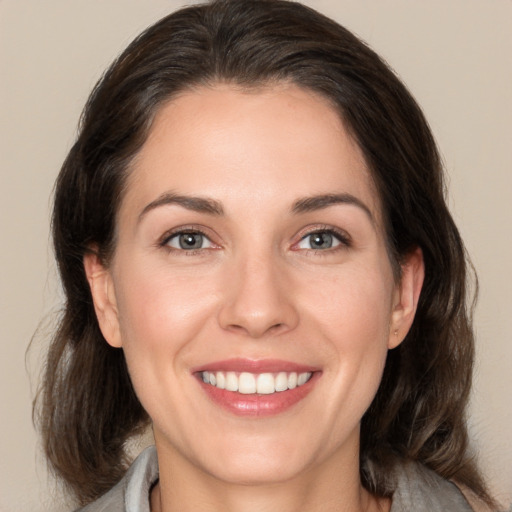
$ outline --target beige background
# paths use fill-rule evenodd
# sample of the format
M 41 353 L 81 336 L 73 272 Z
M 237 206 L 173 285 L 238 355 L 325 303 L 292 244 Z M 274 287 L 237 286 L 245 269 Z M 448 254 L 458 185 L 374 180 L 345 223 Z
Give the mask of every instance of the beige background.
M 108 63 L 142 29 L 183 2 L 156 0 L 0 0 L 0 196 L 2 249 L 0 253 L 0 364 L 2 425 L 0 436 L 0 511 L 38 512 L 67 510 L 54 495 L 40 454 L 31 421 L 31 401 L 40 364 L 39 353 L 46 343 L 44 324 L 25 363 L 25 350 L 40 321 L 59 307 L 59 291 L 48 243 L 49 198 L 58 169 L 73 140 L 78 116 L 90 89 Z M 512 0 L 309 0 L 309 4 L 330 15 L 364 38 L 392 64 L 422 105 L 439 142 L 449 175 L 450 203 L 480 277 L 481 293 L 476 318 L 478 341 L 478 361 L 470 424 L 481 461 L 496 491 L 507 504 L 512 501 L 512 340 L 510 322 L 512 314 L 512 208 L 510 198 L 512 191 L 512 65 Z

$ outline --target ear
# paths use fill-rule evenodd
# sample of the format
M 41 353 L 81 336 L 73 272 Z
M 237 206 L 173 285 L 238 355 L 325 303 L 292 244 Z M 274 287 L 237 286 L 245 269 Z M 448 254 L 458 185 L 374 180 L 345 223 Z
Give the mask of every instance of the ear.
M 102 333 L 107 342 L 113 347 L 118 348 L 122 346 L 119 326 L 117 304 L 114 286 L 110 271 L 103 265 L 96 251 L 84 255 L 83 262 L 86 275 L 90 288 L 96 315 Z
M 404 262 L 401 265 L 401 278 L 395 290 L 393 302 L 393 307 L 390 325 L 390 330 L 388 342 L 388 348 L 391 349 L 396 347 L 402 342 L 409 330 L 413 322 L 416 312 L 419 298 L 423 283 L 425 270 L 424 265 L 423 254 L 420 248 L 418 247 L 407 255 Z

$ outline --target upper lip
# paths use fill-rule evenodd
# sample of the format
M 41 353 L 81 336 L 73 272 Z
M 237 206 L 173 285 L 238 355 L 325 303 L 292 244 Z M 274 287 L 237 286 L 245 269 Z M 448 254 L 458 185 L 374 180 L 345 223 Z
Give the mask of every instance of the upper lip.
M 295 372 L 299 373 L 308 372 L 314 372 L 320 369 L 310 365 L 302 364 L 284 360 L 274 359 L 265 359 L 257 360 L 242 358 L 234 358 L 225 360 L 206 363 L 192 369 L 193 373 L 205 371 L 244 372 L 257 374 L 264 373 L 289 372 Z

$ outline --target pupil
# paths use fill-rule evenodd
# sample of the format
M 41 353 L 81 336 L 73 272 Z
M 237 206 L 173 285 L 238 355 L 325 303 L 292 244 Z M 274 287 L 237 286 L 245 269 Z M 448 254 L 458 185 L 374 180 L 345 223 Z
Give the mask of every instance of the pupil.
M 317 233 L 313 235 L 312 236 L 311 246 L 314 248 L 323 248 L 321 249 L 330 248 L 332 245 L 332 235 L 328 233 Z
M 187 233 L 180 235 L 179 240 L 180 247 L 183 249 L 196 249 L 201 248 L 202 242 L 202 235 L 198 234 L 190 233 Z

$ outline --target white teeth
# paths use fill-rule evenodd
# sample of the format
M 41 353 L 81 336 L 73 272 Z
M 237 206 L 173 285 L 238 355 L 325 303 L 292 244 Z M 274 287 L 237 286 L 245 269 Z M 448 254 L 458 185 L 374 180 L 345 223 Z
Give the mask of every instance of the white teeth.
M 283 372 L 279 372 L 275 380 L 275 389 L 277 392 L 284 391 L 288 389 L 288 377 L 287 373 Z
M 298 375 L 297 382 L 297 386 L 301 386 L 307 382 L 308 378 L 309 378 L 307 373 L 302 373 Z
M 226 384 L 225 381 L 225 376 L 223 372 L 217 372 L 216 375 L 216 387 L 218 387 L 220 389 L 225 389 Z
M 312 375 L 311 371 L 298 374 L 295 372 L 279 372 L 275 374 L 269 373 L 254 374 L 247 372 L 243 372 L 239 374 L 235 372 L 225 372 L 219 371 L 215 372 L 203 371 L 201 377 L 204 382 L 220 389 L 224 389 L 235 392 L 237 391 L 242 394 L 271 394 L 277 392 L 281 392 L 301 386 L 308 382 Z
M 240 374 L 239 379 L 238 392 L 244 394 L 254 394 L 256 391 L 256 380 L 254 375 L 250 373 L 244 372 Z
M 227 372 L 226 375 L 225 385 L 225 389 L 229 391 L 238 391 L 238 379 L 237 375 L 233 372 Z
M 256 383 L 256 392 L 259 394 L 270 394 L 276 392 L 275 385 L 275 381 L 273 375 L 269 373 L 264 373 L 258 375 Z
M 289 374 L 288 379 L 288 388 L 290 389 L 294 389 L 296 386 L 297 388 L 297 380 L 298 382 L 297 374 L 294 372 L 293 372 Z

